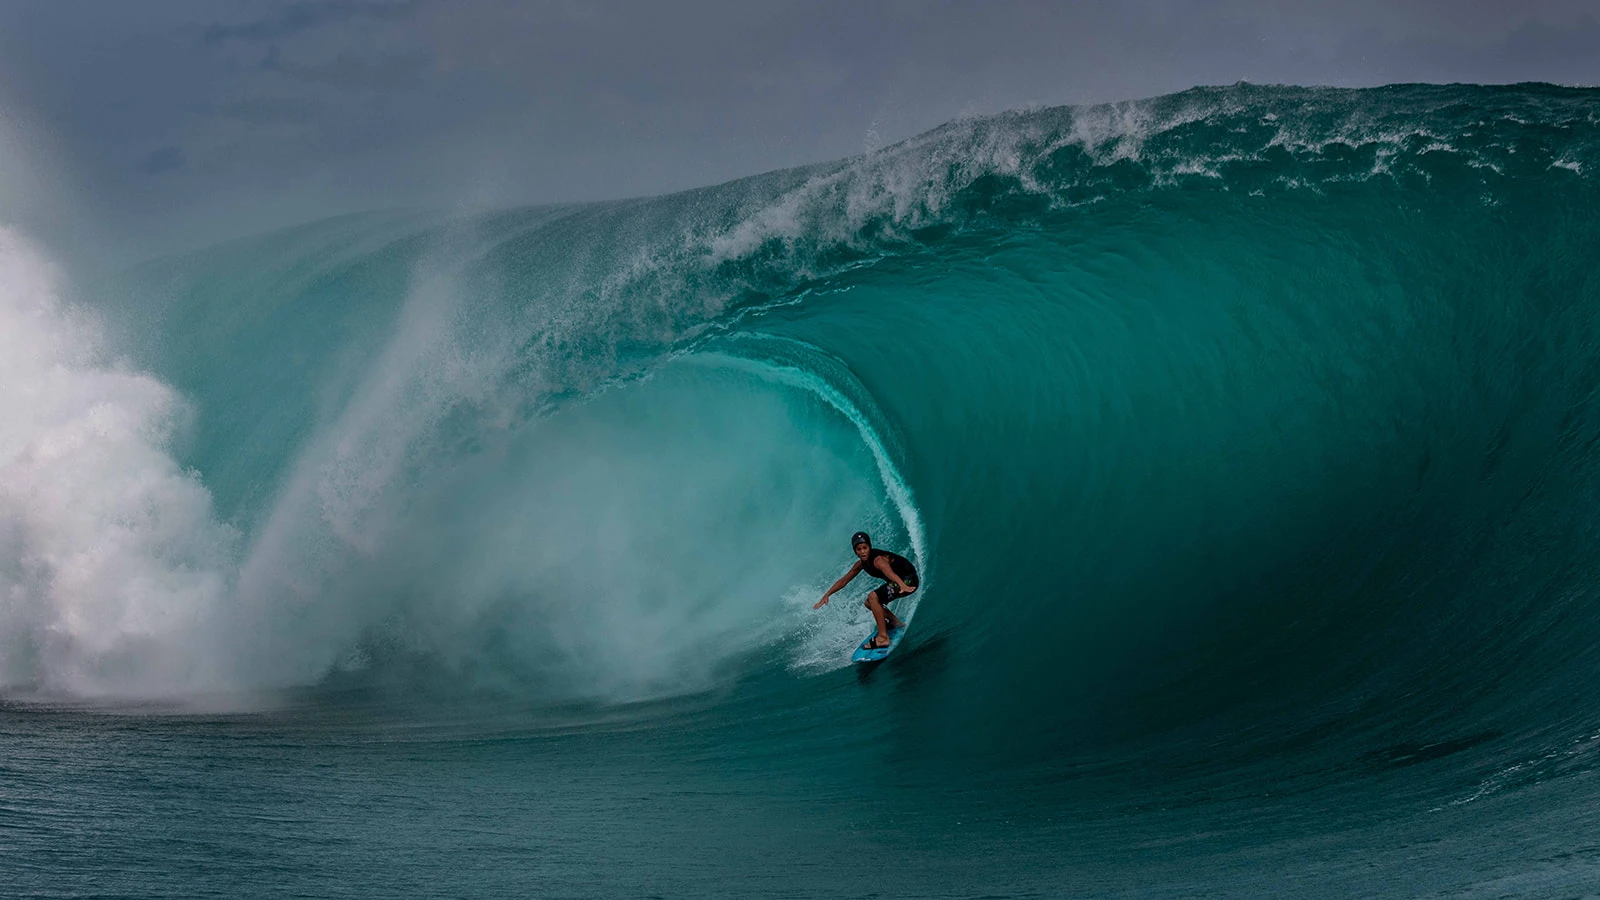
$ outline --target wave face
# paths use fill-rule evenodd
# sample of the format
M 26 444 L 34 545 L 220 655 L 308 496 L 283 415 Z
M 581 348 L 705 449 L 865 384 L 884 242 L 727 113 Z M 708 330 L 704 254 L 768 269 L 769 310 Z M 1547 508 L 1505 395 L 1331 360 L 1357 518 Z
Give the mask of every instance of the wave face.
M 820 613 L 809 606 L 850 561 L 847 536 L 860 527 L 917 560 L 926 576 L 907 645 L 890 666 L 909 694 L 879 702 L 907 767 L 970 772 L 1096 772 L 1126 785 L 1164 771 L 1174 785 L 1277 765 L 1275 780 L 1346 784 L 1414 766 L 1429 790 L 1460 801 L 1592 770 L 1600 713 L 1585 689 L 1600 666 L 1599 525 L 1600 93 L 1550 87 L 1405 86 L 1359 91 L 1237 86 L 1117 105 L 1021 112 L 957 123 L 866 156 L 659 198 L 462 216 L 387 214 L 343 218 L 147 265 L 67 307 L 13 238 L 3 256 L 7 350 L 7 423 L 0 432 L 0 572 L 8 595 L 0 671 L 11 694 L 182 696 L 305 688 L 409 697 L 496 697 L 533 709 L 693 698 L 742 721 L 756 707 L 821 722 L 853 701 L 832 688 L 867 620 L 853 587 Z M 797 737 L 771 722 L 736 734 L 769 750 Z

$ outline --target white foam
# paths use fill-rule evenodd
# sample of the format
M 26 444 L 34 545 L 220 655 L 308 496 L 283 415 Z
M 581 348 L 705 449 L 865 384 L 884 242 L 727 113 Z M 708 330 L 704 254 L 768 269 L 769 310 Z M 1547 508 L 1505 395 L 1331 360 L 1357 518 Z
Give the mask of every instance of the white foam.
M 213 519 L 210 496 L 195 473 L 183 471 L 167 449 L 184 416 L 183 402 L 170 387 L 111 359 L 94 318 L 63 301 L 60 273 L 16 232 L 0 227 L 0 689 L 91 696 L 150 696 L 223 689 L 203 637 L 226 593 L 234 533 Z

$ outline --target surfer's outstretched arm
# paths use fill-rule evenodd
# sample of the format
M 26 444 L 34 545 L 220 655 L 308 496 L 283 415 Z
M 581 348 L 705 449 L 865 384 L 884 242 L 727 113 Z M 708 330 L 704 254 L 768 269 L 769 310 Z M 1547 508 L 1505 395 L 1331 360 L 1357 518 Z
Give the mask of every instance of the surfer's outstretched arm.
M 862 571 L 863 567 L 862 562 L 858 561 L 851 566 L 847 573 L 834 583 L 818 602 L 812 608 L 817 609 L 828 603 L 832 595 L 842 589 Z

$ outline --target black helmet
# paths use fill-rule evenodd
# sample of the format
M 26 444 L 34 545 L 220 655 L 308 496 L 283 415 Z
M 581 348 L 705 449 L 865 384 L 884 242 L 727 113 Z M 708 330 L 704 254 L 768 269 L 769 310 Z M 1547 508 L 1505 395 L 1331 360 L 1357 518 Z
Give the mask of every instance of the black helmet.
M 858 531 L 852 536 L 851 541 L 852 549 L 857 546 L 864 543 L 871 546 L 871 541 L 870 537 L 867 533 Z

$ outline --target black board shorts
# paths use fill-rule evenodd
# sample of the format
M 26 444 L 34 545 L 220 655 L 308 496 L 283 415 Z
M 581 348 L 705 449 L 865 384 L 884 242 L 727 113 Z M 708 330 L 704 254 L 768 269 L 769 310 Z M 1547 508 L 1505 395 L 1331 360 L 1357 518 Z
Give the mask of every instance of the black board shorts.
M 880 603 L 887 604 L 905 595 L 898 586 L 892 583 L 885 583 L 871 593 L 877 594 Z M 915 574 L 909 577 L 902 576 L 902 580 L 908 587 L 917 588 L 919 583 Z

